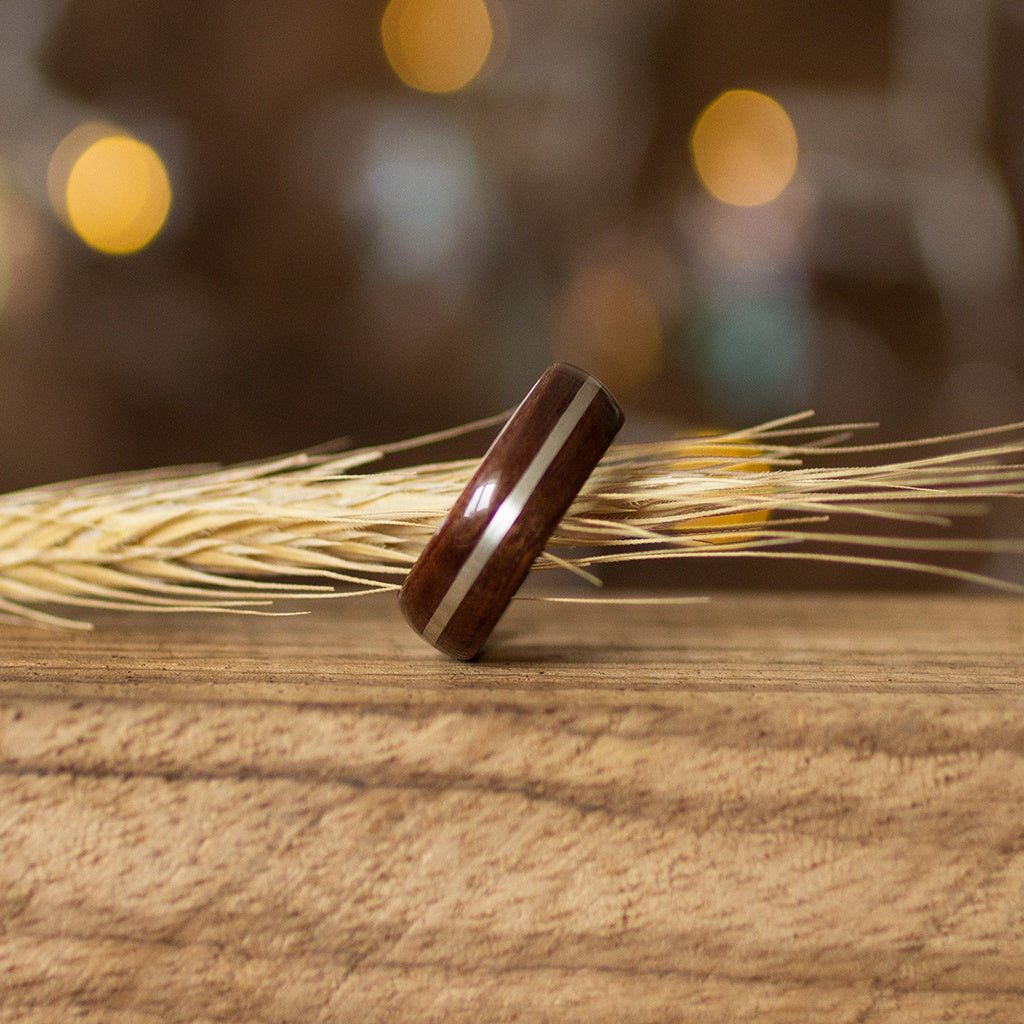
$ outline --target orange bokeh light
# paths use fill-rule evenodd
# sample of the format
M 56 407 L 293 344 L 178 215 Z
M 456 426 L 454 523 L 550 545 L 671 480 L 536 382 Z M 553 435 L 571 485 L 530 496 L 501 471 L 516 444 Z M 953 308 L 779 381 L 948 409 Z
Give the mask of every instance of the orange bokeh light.
M 706 442 L 687 442 L 680 452 L 680 468 L 686 471 L 718 473 L 753 474 L 766 478 L 771 468 L 769 464 L 756 461 L 764 452 L 754 444 L 740 442 L 726 443 L 711 438 Z M 706 516 L 686 521 L 679 526 L 680 531 L 700 533 L 703 540 L 718 544 L 743 543 L 754 539 L 755 533 L 736 531 L 736 527 L 761 525 L 770 519 L 769 508 L 753 508 L 747 511 Z M 752 483 L 746 494 L 768 493 L 768 485 L 760 486 Z M 754 462 L 733 461 L 751 456 Z
M 390 0 L 382 16 L 381 31 L 384 50 L 391 67 L 405 84 L 418 90 L 433 93 L 451 93 L 463 88 L 477 76 L 487 59 L 494 41 L 494 29 L 487 5 L 481 0 Z
M 663 331 L 656 303 L 649 291 L 631 275 L 615 267 L 593 266 L 580 270 L 571 282 L 563 300 L 555 332 L 555 353 L 558 358 L 588 366 L 612 391 L 627 396 L 633 394 L 658 371 L 662 359 Z
M 161 229 L 168 215 L 172 197 L 170 181 L 164 163 L 153 148 L 140 140 L 102 124 L 86 124 L 71 132 L 56 149 L 50 162 L 47 185 L 53 209 L 87 245 L 99 251 L 112 254 L 134 253 L 148 245 Z
M 706 107 L 695 123 L 690 141 L 694 166 L 703 185 L 713 197 L 724 203 L 744 207 L 763 205 L 777 198 L 790 182 L 796 170 L 798 155 L 797 135 L 790 117 L 779 103 L 765 94 L 750 90 L 732 90 L 724 93 Z

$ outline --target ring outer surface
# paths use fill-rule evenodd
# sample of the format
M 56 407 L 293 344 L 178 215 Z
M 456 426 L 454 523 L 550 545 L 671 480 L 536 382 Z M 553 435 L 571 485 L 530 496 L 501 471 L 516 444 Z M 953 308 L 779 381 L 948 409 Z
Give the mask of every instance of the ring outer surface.
M 594 378 L 572 365 L 556 362 L 540 378 L 491 445 L 475 473 L 433 538 L 429 541 L 406 578 L 399 596 L 400 607 L 413 629 L 442 652 L 464 661 L 476 657 L 571 503 L 621 428 L 625 416 L 613 396 Z

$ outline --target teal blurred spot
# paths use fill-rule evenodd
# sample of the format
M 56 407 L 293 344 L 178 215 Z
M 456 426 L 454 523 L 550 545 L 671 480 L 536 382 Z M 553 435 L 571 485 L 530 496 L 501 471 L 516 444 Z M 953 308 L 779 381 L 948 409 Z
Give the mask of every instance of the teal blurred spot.
M 698 368 L 711 405 L 733 419 L 748 420 L 797 411 L 802 408 L 809 390 L 810 315 L 803 303 L 785 295 L 771 294 L 736 297 L 706 310 L 696 334 Z

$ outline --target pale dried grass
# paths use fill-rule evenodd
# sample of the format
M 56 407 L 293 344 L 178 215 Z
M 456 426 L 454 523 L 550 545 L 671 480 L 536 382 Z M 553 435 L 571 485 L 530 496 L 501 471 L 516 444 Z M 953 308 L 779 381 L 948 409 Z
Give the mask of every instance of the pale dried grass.
M 90 624 L 68 615 L 76 607 L 128 610 L 266 613 L 269 602 L 394 591 L 469 479 L 477 460 L 432 462 L 374 471 L 368 468 L 388 455 L 425 447 L 456 433 L 492 424 L 494 420 L 394 445 L 346 452 L 310 451 L 227 468 L 185 467 L 88 479 L 26 490 L 0 497 L 0 617 L 85 629 Z M 897 523 L 949 529 L 954 517 L 981 515 L 994 497 L 1024 497 L 1024 467 L 1012 461 L 1024 450 L 1024 424 L 897 444 L 852 446 L 848 440 L 865 425 L 813 426 L 803 414 L 733 433 L 613 447 L 595 471 L 534 568 L 562 567 L 588 577 L 601 564 L 657 559 L 724 558 L 821 560 L 934 574 L 1019 592 L 1015 584 L 933 561 L 938 554 L 954 551 L 1024 552 L 1024 541 L 967 540 L 955 535 L 914 537 L 893 529 Z M 831 465 L 835 459 L 883 452 L 891 460 L 879 465 Z M 857 517 L 865 528 L 843 532 L 832 525 L 838 515 Z

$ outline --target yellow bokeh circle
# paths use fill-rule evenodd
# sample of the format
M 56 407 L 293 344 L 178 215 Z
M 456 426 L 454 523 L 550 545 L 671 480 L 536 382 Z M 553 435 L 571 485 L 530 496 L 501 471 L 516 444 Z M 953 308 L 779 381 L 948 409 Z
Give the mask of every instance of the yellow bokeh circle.
M 745 207 L 762 205 L 776 199 L 791 181 L 797 167 L 798 151 L 797 133 L 789 116 L 779 103 L 765 94 L 751 90 L 730 90 L 721 95 L 705 108 L 695 123 L 690 140 L 694 165 L 701 182 L 710 194 L 723 203 Z
M 766 495 L 766 507 L 754 507 L 747 511 L 698 517 L 679 524 L 680 531 L 701 533 L 703 540 L 718 544 L 746 543 L 755 539 L 756 533 L 737 531 L 736 527 L 750 526 L 755 527 L 768 521 L 771 513 L 767 505 L 769 464 L 755 460 L 764 453 L 757 445 L 743 442 L 723 442 L 710 436 L 707 442 L 689 442 L 681 449 L 679 468 L 688 472 L 704 472 L 712 478 L 720 474 L 756 474 L 749 487 L 743 486 L 743 493 L 745 497 Z M 734 461 L 751 456 L 753 461 Z
M 494 39 L 494 30 L 485 0 L 390 0 L 382 16 L 381 31 L 385 55 L 396 74 L 405 84 L 418 90 L 433 93 L 450 93 L 465 87 L 481 70 L 489 55 Z
M 86 244 L 104 253 L 123 254 L 135 252 L 149 244 L 163 226 L 170 209 L 172 192 L 167 172 L 161 159 L 154 149 L 142 141 L 123 134 L 116 134 L 103 137 L 88 145 L 74 161 L 67 176 L 64 198 L 67 218 L 73 229 Z

